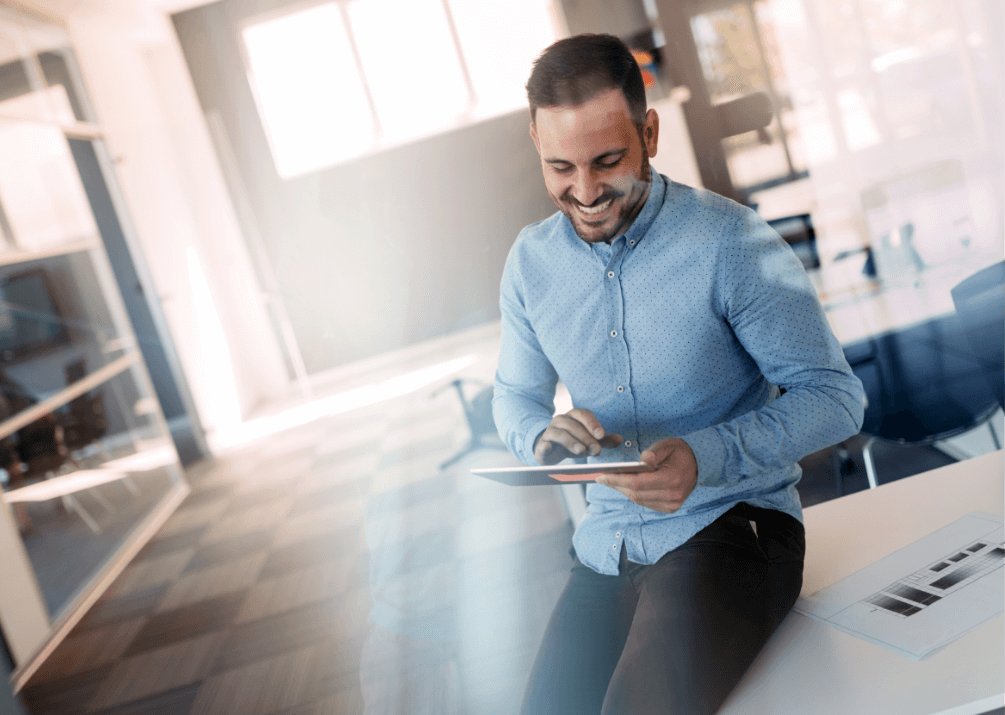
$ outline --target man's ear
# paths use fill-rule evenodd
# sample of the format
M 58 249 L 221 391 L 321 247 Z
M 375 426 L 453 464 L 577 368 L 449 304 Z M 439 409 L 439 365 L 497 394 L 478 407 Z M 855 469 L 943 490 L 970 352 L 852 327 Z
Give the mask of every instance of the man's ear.
M 530 125 L 530 134 L 535 145 L 536 149 L 539 154 L 541 153 L 540 141 L 538 136 L 536 132 L 536 128 L 533 120 Z
M 646 121 L 643 128 L 643 139 L 648 156 L 651 158 L 655 156 L 658 148 L 659 118 L 657 112 L 653 109 L 649 109 L 646 115 Z

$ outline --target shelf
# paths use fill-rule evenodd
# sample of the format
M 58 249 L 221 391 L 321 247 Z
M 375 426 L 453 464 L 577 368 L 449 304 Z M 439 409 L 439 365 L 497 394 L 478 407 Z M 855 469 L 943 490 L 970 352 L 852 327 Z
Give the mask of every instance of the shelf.
M 0 424 L 0 440 L 8 436 L 84 394 L 90 390 L 129 369 L 142 360 L 138 350 L 133 350 L 45 399 L 17 413 Z
M 10 265 L 79 252 L 87 251 L 100 245 L 98 238 L 90 238 L 51 246 L 35 250 L 11 250 L 0 252 L 0 266 Z

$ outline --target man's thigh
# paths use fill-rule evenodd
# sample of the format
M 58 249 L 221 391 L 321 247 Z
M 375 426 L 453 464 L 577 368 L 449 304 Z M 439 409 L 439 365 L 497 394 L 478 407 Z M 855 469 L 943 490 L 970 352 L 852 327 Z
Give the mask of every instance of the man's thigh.
M 731 691 L 795 601 L 801 587 L 804 542 L 801 524 L 780 512 L 757 513 L 757 535 L 749 524 L 746 504 L 738 506 L 645 571 L 632 627 L 609 687 L 603 710 L 606 715 L 661 713 L 688 715 L 714 713 Z
M 608 685 L 630 630 L 637 601 L 637 594 L 628 576 L 608 576 L 597 573 L 575 560 L 568 582 L 553 611 L 544 635 L 527 685 L 522 712 L 526 715 L 599 715 Z

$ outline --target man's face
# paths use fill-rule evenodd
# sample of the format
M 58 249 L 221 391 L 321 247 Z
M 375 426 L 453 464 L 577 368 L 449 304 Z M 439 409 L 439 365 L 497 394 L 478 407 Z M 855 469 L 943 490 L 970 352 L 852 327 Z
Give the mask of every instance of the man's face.
M 649 158 L 655 155 L 658 136 L 658 118 L 654 110 L 649 109 L 641 133 L 632 119 L 621 89 L 612 89 L 579 106 L 538 108 L 530 131 L 541 158 L 543 174 L 548 192 L 555 204 L 569 219 L 580 238 L 589 243 L 608 242 L 626 231 L 639 213 L 648 195 L 650 184 Z

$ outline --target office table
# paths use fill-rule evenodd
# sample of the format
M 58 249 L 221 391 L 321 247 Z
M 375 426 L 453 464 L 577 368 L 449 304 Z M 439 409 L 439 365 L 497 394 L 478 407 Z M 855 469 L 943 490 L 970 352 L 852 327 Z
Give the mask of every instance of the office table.
M 788 615 L 724 705 L 719 715 L 784 714 L 843 715 L 975 715 L 999 708 L 1005 703 L 1005 620 L 1001 614 L 920 662 L 860 639 L 793 611 Z M 999 451 L 807 508 L 804 513 L 807 532 L 807 549 L 802 596 L 809 596 L 972 511 L 1003 514 L 1005 455 Z

